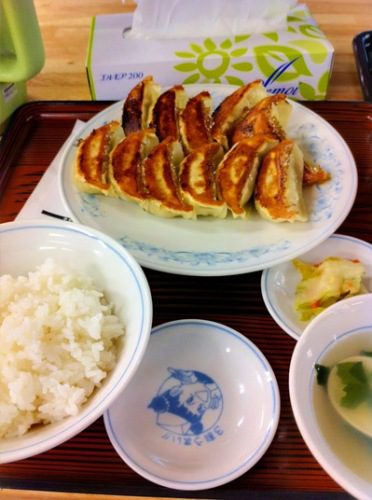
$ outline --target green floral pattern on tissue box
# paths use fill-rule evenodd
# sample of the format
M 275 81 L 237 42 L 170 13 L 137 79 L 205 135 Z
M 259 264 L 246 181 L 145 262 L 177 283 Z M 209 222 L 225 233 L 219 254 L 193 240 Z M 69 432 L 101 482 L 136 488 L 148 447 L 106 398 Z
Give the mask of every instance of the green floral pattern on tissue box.
M 185 74 L 182 83 L 222 83 L 241 85 L 256 79 L 262 79 L 266 88 L 269 93 L 284 93 L 296 99 L 317 100 L 325 98 L 330 76 L 333 57 L 333 47 L 311 17 L 307 8 L 303 6 L 293 9 L 287 19 L 287 29 L 276 32 L 236 36 L 231 38 L 219 37 L 185 41 L 185 50 L 176 50 L 174 53 L 179 62 L 173 66 L 175 70 Z

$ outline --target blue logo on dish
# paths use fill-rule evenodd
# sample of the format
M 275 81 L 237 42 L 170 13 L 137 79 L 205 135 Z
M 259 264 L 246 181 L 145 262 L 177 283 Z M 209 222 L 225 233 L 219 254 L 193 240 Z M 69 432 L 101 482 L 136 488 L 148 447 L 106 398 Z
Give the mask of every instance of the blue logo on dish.
M 212 378 L 199 371 L 179 369 L 168 367 L 169 375 L 161 385 L 156 395 L 147 406 L 157 414 L 156 424 L 164 430 L 163 439 L 185 445 L 195 445 L 199 446 L 213 441 L 224 433 L 218 424 L 223 408 L 223 397 L 220 388 Z

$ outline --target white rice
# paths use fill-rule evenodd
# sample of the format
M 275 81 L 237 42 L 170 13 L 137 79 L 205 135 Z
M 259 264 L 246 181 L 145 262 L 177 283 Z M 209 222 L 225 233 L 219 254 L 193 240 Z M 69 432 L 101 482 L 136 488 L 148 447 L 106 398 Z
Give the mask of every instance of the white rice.
M 97 291 L 90 279 L 71 272 L 48 258 L 36 271 L 16 278 L 6 274 L 0 277 L 0 438 L 18 436 L 27 432 L 33 424 L 56 422 L 68 416 L 77 414 L 96 387 L 100 386 L 109 371 L 115 366 L 118 338 L 124 334 L 124 328 L 119 319 L 113 312 L 113 307 L 107 303 L 102 291 Z

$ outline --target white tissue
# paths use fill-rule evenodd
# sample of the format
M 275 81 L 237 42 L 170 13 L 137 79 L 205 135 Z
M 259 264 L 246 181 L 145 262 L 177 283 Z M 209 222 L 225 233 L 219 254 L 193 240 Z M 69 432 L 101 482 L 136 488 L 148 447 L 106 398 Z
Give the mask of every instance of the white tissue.
M 270 32 L 285 28 L 288 12 L 296 4 L 296 0 L 137 0 L 137 6 L 133 16 L 132 30 L 125 36 L 129 38 L 161 39 L 168 38 L 185 38 L 215 36 L 222 36 Z

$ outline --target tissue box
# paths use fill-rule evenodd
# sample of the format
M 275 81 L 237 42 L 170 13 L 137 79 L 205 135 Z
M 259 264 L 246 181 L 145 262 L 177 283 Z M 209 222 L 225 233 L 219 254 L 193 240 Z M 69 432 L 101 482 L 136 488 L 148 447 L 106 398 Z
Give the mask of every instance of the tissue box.
M 291 10 L 287 20 L 287 29 L 275 32 L 227 37 L 143 40 L 126 38 L 125 34 L 131 28 L 132 14 L 120 14 L 96 16 L 92 20 L 86 68 L 92 97 L 95 100 L 121 100 L 127 95 L 128 91 L 147 75 L 151 75 L 163 87 L 171 86 L 175 84 L 210 83 L 241 85 L 260 78 L 270 94 L 283 93 L 296 100 L 321 100 L 325 98 L 332 68 L 334 49 L 315 22 L 306 6 L 302 5 Z

